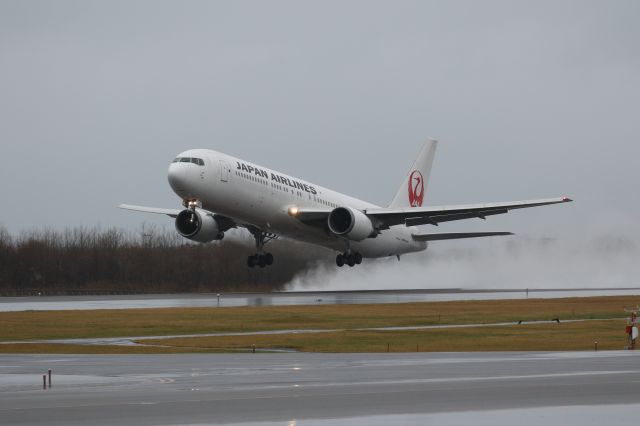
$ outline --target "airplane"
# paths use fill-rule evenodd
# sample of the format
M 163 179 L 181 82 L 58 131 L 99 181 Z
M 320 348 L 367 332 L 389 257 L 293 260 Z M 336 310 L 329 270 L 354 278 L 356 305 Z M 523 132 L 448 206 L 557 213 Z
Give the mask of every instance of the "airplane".
M 508 232 L 440 233 L 422 233 L 417 226 L 467 219 L 484 219 L 488 216 L 506 213 L 511 210 L 570 202 L 570 198 L 566 197 L 510 202 L 428 207 L 423 205 L 438 141 L 428 138 L 388 207 L 381 207 L 280 172 L 209 149 L 192 149 L 179 154 L 168 167 L 168 180 L 172 189 L 182 200 L 183 209 L 170 209 L 121 204 L 120 208 L 135 211 L 167 215 L 175 219 L 175 230 L 184 238 L 201 243 L 221 240 L 229 229 L 241 227 L 247 229 L 255 239 L 256 253 L 247 257 L 247 266 L 263 268 L 273 264 L 274 256 L 263 249 L 267 243 L 280 236 L 328 248 L 338 252 L 335 259 L 337 267 L 361 265 L 363 258 L 378 258 L 396 256 L 399 261 L 401 255 L 426 250 L 430 241 L 512 235 Z

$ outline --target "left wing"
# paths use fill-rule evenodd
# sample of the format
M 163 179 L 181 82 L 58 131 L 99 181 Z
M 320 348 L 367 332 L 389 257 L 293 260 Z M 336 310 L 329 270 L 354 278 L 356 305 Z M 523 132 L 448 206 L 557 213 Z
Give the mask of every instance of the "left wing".
M 451 233 L 429 234 L 412 234 L 412 238 L 416 241 L 420 241 L 424 242 L 445 240 L 458 239 L 462 239 L 483 237 L 502 236 L 509 236 L 514 234 L 510 232 L 477 232 L 473 233 Z
M 412 226 L 429 224 L 437 226 L 440 222 L 444 222 L 476 218 L 484 219 L 488 216 L 507 213 L 511 210 L 570 202 L 571 198 L 565 197 L 511 202 L 431 207 L 381 208 L 372 208 L 363 210 L 364 214 L 371 220 L 377 230 L 383 230 L 396 225 Z M 317 224 L 325 224 L 332 209 L 311 209 L 292 207 L 289 211 L 289 215 L 296 218 L 302 222 L 310 225 Z
M 573 201 L 567 197 L 556 198 L 510 202 L 451 206 L 431 207 L 411 207 L 395 209 L 382 208 L 374 209 L 367 209 L 363 212 L 371 219 L 374 224 L 378 223 L 379 229 L 387 229 L 391 226 L 403 224 L 407 226 L 411 226 L 429 224 L 437 226 L 439 223 L 444 222 L 476 218 L 484 219 L 488 216 L 506 213 L 511 210 L 534 207 L 569 202 Z

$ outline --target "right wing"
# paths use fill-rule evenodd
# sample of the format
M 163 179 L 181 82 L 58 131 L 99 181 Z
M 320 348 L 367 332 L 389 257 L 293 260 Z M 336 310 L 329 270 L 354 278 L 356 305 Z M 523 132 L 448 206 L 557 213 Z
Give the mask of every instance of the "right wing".
M 182 210 L 171 209 L 150 207 L 141 206 L 133 205 L 121 204 L 118 208 L 129 210 L 148 213 L 160 214 L 164 214 L 169 216 L 175 219 Z
M 133 205 L 121 204 L 119 208 L 133 211 L 157 214 L 163 214 L 175 218 L 184 210 L 150 207 Z M 244 226 L 237 223 L 232 219 L 214 213 L 203 209 L 198 208 L 199 211 L 214 218 L 218 224 L 220 230 L 224 232 L 232 228 L 236 228 L 238 226 Z

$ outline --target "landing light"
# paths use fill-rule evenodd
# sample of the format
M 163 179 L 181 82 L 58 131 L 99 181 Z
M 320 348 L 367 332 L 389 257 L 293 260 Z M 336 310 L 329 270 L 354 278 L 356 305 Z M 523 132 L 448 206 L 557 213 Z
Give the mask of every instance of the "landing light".
M 298 207 L 294 207 L 296 206 L 289 208 L 288 212 L 290 216 L 295 216 L 297 215 L 299 211 Z

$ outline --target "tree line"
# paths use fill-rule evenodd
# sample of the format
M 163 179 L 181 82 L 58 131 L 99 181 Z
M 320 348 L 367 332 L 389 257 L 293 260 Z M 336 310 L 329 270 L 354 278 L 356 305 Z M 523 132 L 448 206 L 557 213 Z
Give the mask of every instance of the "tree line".
M 129 232 L 115 228 L 104 229 L 79 227 L 60 231 L 47 229 L 24 232 L 14 237 L 4 228 L 0 226 L 0 295 L 94 294 L 199 292 L 262 291 L 281 290 L 297 274 L 320 262 L 331 262 L 332 254 L 328 250 L 288 240 L 274 240 L 265 247 L 275 256 L 275 263 L 269 268 L 246 268 L 247 256 L 255 252 L 252 238 L 246 240 L 230 238 L 207 244 L 190 243 L 172 231 L 145 226 L 141 232 Z

